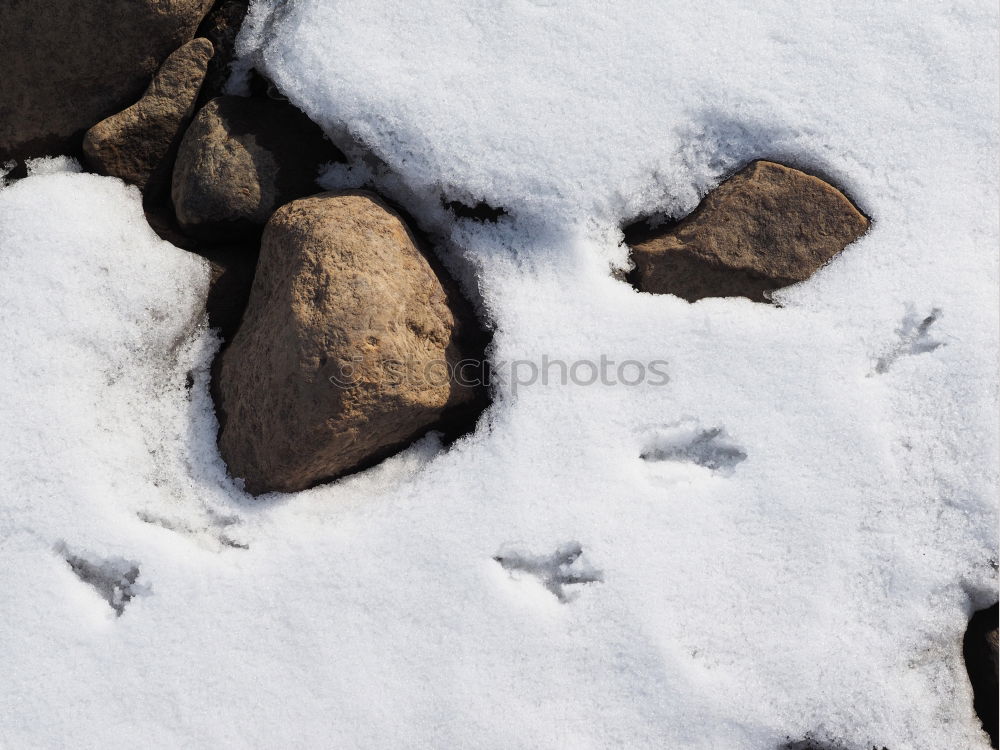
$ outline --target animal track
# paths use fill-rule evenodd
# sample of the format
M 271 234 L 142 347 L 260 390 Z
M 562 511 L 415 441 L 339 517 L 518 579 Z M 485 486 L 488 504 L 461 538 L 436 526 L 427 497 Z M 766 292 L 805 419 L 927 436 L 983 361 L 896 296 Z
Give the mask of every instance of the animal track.
M 136 583 L 140 573 L 138 563 L 117 557 L 103 559 L 75 554 L 69 551 L 65 544 L 59 544 L 56 550 L 79 579 L 93 588 L 111 607 L 119 618 L 123 613 L 126 606 L 135 596 L 149 593 L 148 587 Z
M 582 556 L 582 546 L 577 542 L 570 542 L 561 546 L 553 553 L 546 555 L 531 555 L 515 549 L 502 549 L 493 559 L 497 562 L 516 579 L 520 573 L 536 577 L 548 591 L 564 604 L 575 597 L 575 592 L 566 592 L 565 587 L 592 583 L 603 582 L 603 574 L 591 566 Z
M 810 734 L 807 734 L 804 739 L 797 741 L 789 741 L 778 748 L 778 750 L 845 750 L 844 746 L 838 743 L 833 743 L 815 740 Z M 889 750 L 884 746 L 878 746 L 873 744 L 869 746 L 873 750 Z
M 874 372 L 878 374 L 885 374 L 899 357 L 917 355 L 930 352 L 944 345 L 945 342 L 934 339 L 931 335 L 930 330 L 934 323 L 942 317 L 942 311 L 938 308 L 933 308 L 929 314 L 921 319 L 912 309 L 907 312 L 896 332 L 899 338 L 899 343 L 877 361 Z
M 232 516 L 222 516 L 206 508 L 207 521 L 201 526 L 195 526 L 181 519 L 172 519 L 159 516 L 143 511 L 136 512 L 136 516 L 142 521 L 149 524 L 158 526 L 171 531 L 188 536 L 209 548 L 217 551 L 221 546 L 238 549 L 249 549 L 249 545 L 231 537 L 225 530 L 239 523 L 239 519 Z
M 694 464 L 705 468 L 715 473 L 731 474 L 735 467 L 747 458 L 747 453 L 733 441 L 723 427 L 702 428 L 693 419 L 684 421 L 657 429 L 639 457 L 648 462 L 665 462 Z

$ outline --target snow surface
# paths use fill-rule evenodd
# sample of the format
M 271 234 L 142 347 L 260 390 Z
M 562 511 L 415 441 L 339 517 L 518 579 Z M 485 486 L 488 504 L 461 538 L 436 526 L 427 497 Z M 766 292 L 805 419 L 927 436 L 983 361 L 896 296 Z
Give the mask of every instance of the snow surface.
M 324 175 L 327 186 L 372 184 L 416 215 L 497 331 L 490 357 L 501 373 L 517 360 L 667 361 L 666 385 L 497 385 L 495 402 L 474 433 L 445 450 L 432 436 L 370 471 L 302 493 L 251 499 L 227 478 L 218 454 L 206 378 L 217 341 L 202 319 L 207 264 L 159 240 L 144 222 L 136 190 L 50 162 L 0 193 L 0 351 L 9 367 L 0 389 L 4 449 L 0 511 L 0 747 L 773 748 L 809 737 L 835 748 L 984 748 L 961 659 L 961 636 L 970 611 L 996 598 L 998 445 L 996 368 L 998 335 L 997 10 L 991 3 L 721 3 L 550 1 L 350 3 L 302 0 L 257 4 L 241 41 L 247 64 L 257 64 L 354 158 Z M 728 173 L 754 157 L 770 157 L 822 174 L 843 187 L 874 222 L 871 231 L 810 281 L 777 294 L 781 306 L 639 294 L 609 273 L 628 264 L 619 225 L 638 214 L 683 214 Z M 496 225 L 453 219 L 442 202 L 483 200 L 508 212 Z

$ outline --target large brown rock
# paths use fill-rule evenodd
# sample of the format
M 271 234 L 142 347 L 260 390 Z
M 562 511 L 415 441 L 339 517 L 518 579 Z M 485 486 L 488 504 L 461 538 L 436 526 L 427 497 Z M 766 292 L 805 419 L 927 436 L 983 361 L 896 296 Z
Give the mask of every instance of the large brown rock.
M 635 268 L 630 279 L 639 291 L 673 294 L 691 301 L 707 297 L 742 296 L 764 302 L 768 292 L 804 280 L 867 230 L 869 222 L 840 191 L 819 178 L 777 163 L 757 160 L 709 193 L 694 212 L 671 229 L 633 245 L 632 256 Z
M 221 360 L 216 391 L 221 413 L 220 450 L 233 476 L 245 478 L 248 492 L 295 491 L 369 464 L 399 449 L 450 415 L 476 404 L 481 392 L 458 382 L 452 373 L 463 358 L 480 356 L 477 325 L 446 277 L 436 271 L 398 215 L 372 195 L 356 191 L 345 193 L 325 193 L 285 205 L 274 214 L 263 233 L 261 253 L 250 299 L 239 330 Z
M 118 177 L 145 190 L 154 175 L 159 179 L 170 172 L 171 157 L 175 152 L 185 125 L 189 121 L 213 51 L 213 44 L 206 39 L 198 38 L 185 44 L 168 57 L 139 101 L 126 109 L 102 121 L 87 131 L 83 145 L 86 160 L 93 169 L 102 174 Z
M 300 111 L 288 103 L 269 99 L 223 96 L 212 100 L 199 111 L 183 137 L 174 168 L 171 193 L 178 222 L 185 231 L 197 237 L 213 241 L 222 241 L 259 232 L 276 208 L 290 201 L 317 192 L 316 179 L 322 164 L 343 159 L 343 155 L 325 137 L 321 130 Z
M 57 153 L 78 153 L 84 130 L 137 100 L 150 81 L 151 76 L 169 54 L 191 38 L 213 0 L 1 0 L 0 5 L 0 27 L 3 31 L 3 42 L 0 46 L 0 161 Z

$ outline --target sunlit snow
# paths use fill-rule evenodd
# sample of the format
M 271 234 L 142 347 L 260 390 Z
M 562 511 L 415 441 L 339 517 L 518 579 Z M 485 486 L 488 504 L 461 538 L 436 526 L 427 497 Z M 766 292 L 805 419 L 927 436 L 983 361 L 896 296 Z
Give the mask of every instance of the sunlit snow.
M 0 350 L 9 370 L 1 385 L 3 498 L 0 502 L 0 701 L 0 744 L 13 747 L 634 748 L 776 748 L 808 738 L 843 749 L 989 747 L 974 712 L 960 647 L 969 613 L 996 597 L 998 268 L 997 9 L 990 3 L 599 2 L 350 2 L 298 0 L 255 4 L 242 52 L 349 152 L 353 164 L 331 168 L 323 184 L 375 187 L 414 214 L 496 332 L 489 357 L 504 378 L 476 431 L 445 449 L 433 435 L 371 470 L 303 493 L 249 498 L 228 477 L 217 451 L 208 375 L 218 340 L 202 318 L 208 264 L 158 239 L 144 221 L 137 190 L 51 162 L 0 192 Z M 639 294 L 611 273 L 628 265 L 620 226 L 641 214 L 682 215 L 732 170 L 763 156 L 818 173 L 843 188 L 873 221 L 872 230 L 809 281 L 775 295 L 779 305 Z M 665 363 L 666 378 L 614 385 L 516 381 L 514 368 L 602 360 Z M 496 224 L 457 219 L 444 206 L 452 200 L 505 208 Z

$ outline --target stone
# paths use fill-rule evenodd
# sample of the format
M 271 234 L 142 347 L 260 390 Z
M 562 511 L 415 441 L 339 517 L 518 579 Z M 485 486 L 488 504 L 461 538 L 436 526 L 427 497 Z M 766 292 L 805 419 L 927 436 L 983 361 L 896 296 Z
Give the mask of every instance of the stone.
M 0 4 L 0 26 L 5 32 L 0 52 L 0 162 L 56 153 L 78 155 L 85 130 L 136 101 L 169 54 L 190 40 L 213 0 L 3 0 Z
M 474 376 L 482 356 L 482 334 L 469 308 L 446 276 L 421 249 L 399 215 L 370 193 L 352 191 L 344 193 L 325 193 L 292 202 L 276 211 L 263 232 L 261 252 L 248 306 L 236 336 L 221 357 L 216 390 L 220 415 L 220 451 L 234 477 L 243 478 L 248 492 L 296 491 L 371 464 L 400 449 L 437 425 L 481 407 L 482 391 Z M 475 360 L 467 371 L 459 364 Z
M 866 231 L 870 223 L 841 192 L 823 180 L 786 166 L 768 161 L 755 161 L 709 193 L 695 211 L 672 228 L 632 245 L 634 267 L 630 280 L 639 291 L 674 295 L 693 301 L 707 297 L 743 296 L 756 301 L 766 301 L 769 292 L 806 279 Z
M 183 137 L 174 168 L 171 195 L 179 224 L 184 231 L 208 241 L 230 241 L 236 237 L 258 234 L 276 208 L 292 200 L 317 192 L 316 180 L 321 164 L 343 160 L 343 155 L 304 114 L 288 103 L 269 99 L 223 96 L 212 100 L 199 111 Z
M 170 157 L 174 155 L 185 126 L 193 114 L 196 99 L 213 52 L 212 43 L 206 39 L 197 38 L 182 46 L 168 57 L 139 101 L 126 109 L 102 121 L 88 130 L 83 143 L 83 151 L 88 164 L 98 173 L 118 177 L 144 190 L 155 174 L 161 177 L 170 173 L 171 163 Z
M 202 105 L 211 99 L 224 94 L 224 89 L 231 73 L 231 65 L 235 58 L 235 41 L 248 9 L 248 0 L 225 0 L 211 9 L 199 28 L 198 35 L 210 39 L 215 49 L 215 54 L 209 63 L 208 69 L 198 103 Z

